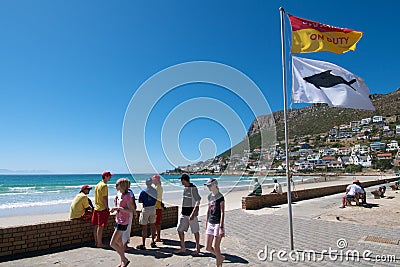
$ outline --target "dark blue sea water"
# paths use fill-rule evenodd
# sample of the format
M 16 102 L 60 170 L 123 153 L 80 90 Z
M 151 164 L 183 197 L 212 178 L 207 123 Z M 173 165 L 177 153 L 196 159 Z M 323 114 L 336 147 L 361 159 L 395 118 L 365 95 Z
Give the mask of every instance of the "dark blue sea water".
M 69 207 L 72 200 L 79 191 L 81 186 L 86 184 L 94 186 L 101 180 L 101 175 L 97 174 L 79 174 L 75 175 L 57 174 L 47 174 L 43 175 L 0 175 L 0 217 L 14 215 L 18 215 L 69 212 Z M 190 181 L 202 189 L 206 180 L 211 177 L 218 179 L 220 188 L 222 192 L 227 192 L 231 190 L 246 190 L 251 188 L 252 184 L 252 177 L 231 176 L 216 176 L 192 175 Z M 151 174 L 115 174 L 109 183 L 109 200 L 111 201 L 117 192 L 115 188 L 115 183 L 119 178 L 126 177 L 131 180 L 131 187 L 137 198 L 142 188 L 145 186 L 145 179 L 152 176 Z M 162 178 L 164 193 L 163 198 L 167 203 L 169 199 L 177 199 L 181 198 L 183 188 L 181 184 L 179 175 L 164 175 Z M 283 183 L 287 179 L 284 177 L 260 177 L 259 180 L 264 184 L 270 184 L 276 178 Z M 88 196 L 93 200 L 93 189 Z M 294 177 L 294 180 L 302 179 Z

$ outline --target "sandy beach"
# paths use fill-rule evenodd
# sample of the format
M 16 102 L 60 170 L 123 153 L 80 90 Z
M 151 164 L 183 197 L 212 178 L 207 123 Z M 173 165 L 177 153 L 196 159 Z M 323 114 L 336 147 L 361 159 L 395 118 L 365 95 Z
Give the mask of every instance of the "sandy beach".
M 329 199 L 334 196 L 329 196 L 311 200 L 311 202 L 324 203 L 323 210 L 316 207 L 316 211 L 320 209 L 322 213 L 315 216 L 317 219 L 331 220 L 337 216 L 344 215 L 343 219 L 352 222 L 371 224 L 374 220 L 367 219 L 372 216 L 380 216 L 384 214 L 387 221 L 395 225 L 399 214 L 395 212 L 400 210 L 400 197 L 396 198 L 398 191 L 392 191 L 388 187 L 387 194 L 388 198 L 378 200 L 374 200 L 369 192 L 372 191 L 372 188 L 367 188 L 368 196 L 368 202 L 374 205 L 380 204 L 379 209 L 373 208 L 365 209 L 361 207 L 354 207 L 342 210 L 336 208 L 340 206 L 340 198 L 333 198 L 336 200 L 331 200 L 332 206 L 329 206 L 329 212 L 327 209 L 325 198 Z M 292 187 L 292 191 L 322 187 L 343 184 L 350 184 L 354 179 L 358 179 L 362 182 L 364 181 L 377 180 L 383 178 L 389 178 L 394 176 L 387 175 L 385 176 L 329 176 L 322 178 L 317 178 L 302 182 L 298 182 Z M 69 218 L 69 211 L 61 213 L 47 213 L 23 216 L 25 215 L 6 217 L 0 217 L 0 227 L 23 225 L 66 220 Z M 241 209 L 241 198 L 249 193 L 248 190 L 233 190 L 225 194 L 226 204 L 226 210 Z M 254 214 L 268 214 L 287 209 L 287 205 L 282 205 L 272 208 L 266 208 L 254 211 L 245 211 Z M 199 216 L 205 215 L 207 211 L 206 198 L 208 191 L 203 188 L 199 188 L 199 192 L 203 196 L 202 203 L 200 207 Z M 167 205 L 175 205 L 180 206 L 182 200 L 177 198 L 168 200 Z M 272 185 L 263 186 L 263 194 L 270 192 Z M 287 188 L 286 184 L 282 184 L 283 191 L 286 192 Z M 141 209 L 141 204 L 138 204 L 138 209 Z M 351 211 L 351 217 L 347 216 Z M 296 213 L 295 207 L 293 212 Z

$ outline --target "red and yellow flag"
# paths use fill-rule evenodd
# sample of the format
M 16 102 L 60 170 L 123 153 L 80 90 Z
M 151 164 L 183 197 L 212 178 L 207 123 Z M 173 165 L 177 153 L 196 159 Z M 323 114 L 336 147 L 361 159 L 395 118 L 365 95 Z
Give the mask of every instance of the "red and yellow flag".
M 347 52 L 350 50 L 355 50 L 356 44 L 363 35 L 363 33 L 349 29 L 336 27 L 312 21 L 293 16 L 288 14 L 292 29 L 292 40 L 291 53 L 305 53 L 325 51 L 340 54 Z

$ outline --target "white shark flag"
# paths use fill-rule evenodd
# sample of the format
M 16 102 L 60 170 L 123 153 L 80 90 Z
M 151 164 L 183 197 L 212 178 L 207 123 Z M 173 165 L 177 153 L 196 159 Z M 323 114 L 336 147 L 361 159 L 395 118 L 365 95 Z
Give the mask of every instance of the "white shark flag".
M 292 101 L 295 103 L 326 103 L 331 107 L 337 107 L 370 110 L 376 110 L 369 98 L 370 92 L 363 79 L 357 76 L 343 68 L 331 63 L 292 56 Z

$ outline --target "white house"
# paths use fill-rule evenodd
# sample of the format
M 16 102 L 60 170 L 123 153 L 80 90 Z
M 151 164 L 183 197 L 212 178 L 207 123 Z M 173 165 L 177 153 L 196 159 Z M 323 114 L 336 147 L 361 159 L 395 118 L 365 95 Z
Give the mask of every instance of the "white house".
M 355 153 L 353 153 L 349 156 L 338 157 L 338 161 L 342 162 L 345 165 L 360 165 L 367 168 L 371 167 L 372 162 L 372 158 L 370 155 L 362 156 L 359 155 Z
M 361 146 L 358 151 L 360 151 L 358 152 L 362 155 L 368 154 L 370 151 L 370 147 L 368 146 Z
M 361 119 L 361 124 L 366 125 L 364 124 L 369 124 L 371 122 L 371 118 L 363 118 L 365 119 Z
M 338 154 L 341 155 L 350 155 L 352 151 L 353 150 L 349 147 L 342 147 L 338 149 Z
M 396 140 L 392 140 L 391 142 L 387 144 L 387 149 L 385 150 L 390 151 L 394 151 L 399 149 L 399 146 L 397 141 Z
M 373 120 L 374 124 L 376 122 L 382 122 L 383 121 L 383 117 L 381 116 L 373 116 L 372 122 Z
M 329 168 L 342 169 L 343 167 L 343 163 L 340 161 L 333 161 L 327 164 L 328 169 Z
M 336 151 L 334 149 L 330 148 L 320 148 L 319 151 L 320 155 L 323 156 L 331 156 L 336 154 Z
M 355 127 L 359 128 L 361 123 L 359 122 L 361 121 L 351 121 L 349 126 L 351 127 L 349 128 L 355 128 Z

